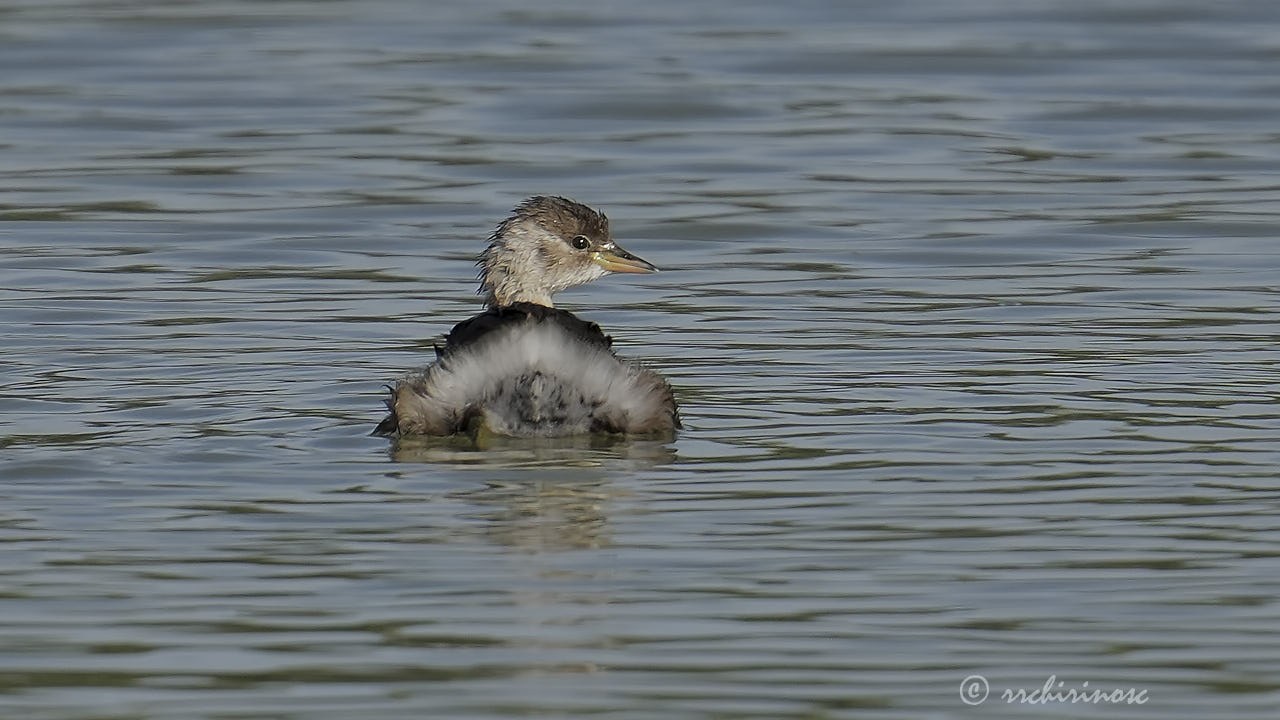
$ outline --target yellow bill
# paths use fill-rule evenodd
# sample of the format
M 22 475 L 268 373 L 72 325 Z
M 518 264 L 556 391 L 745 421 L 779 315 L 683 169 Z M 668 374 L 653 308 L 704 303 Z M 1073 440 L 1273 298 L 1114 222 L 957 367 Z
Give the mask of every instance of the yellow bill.
M 603 268 L 608 271 L 622 273 L 654 273 L 660 271 L 657 267 L 616 245 L 592 252 L 592 259 Z

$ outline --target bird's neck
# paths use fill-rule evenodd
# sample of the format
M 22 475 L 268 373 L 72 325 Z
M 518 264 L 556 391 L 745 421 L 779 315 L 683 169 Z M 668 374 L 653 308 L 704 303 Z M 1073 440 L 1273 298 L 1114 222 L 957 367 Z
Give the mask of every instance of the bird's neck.
M 507 306 L 519 302 L 531 303 L 548 307 L 554 307 L 551 295 L 544 291 L 540 292 L 506 286 L 486 288 L 485 305 L 491 307 Z
M 493 243 L 480 257 L 480 289 L 485 295 L 485 303 L 487 307 L 507 306 L 517 302 L 524 302 L 553 307 L 552 291 L 542 277 L 542 263 L 540 258 L 531 253 L 522 254 L 501 243 Z

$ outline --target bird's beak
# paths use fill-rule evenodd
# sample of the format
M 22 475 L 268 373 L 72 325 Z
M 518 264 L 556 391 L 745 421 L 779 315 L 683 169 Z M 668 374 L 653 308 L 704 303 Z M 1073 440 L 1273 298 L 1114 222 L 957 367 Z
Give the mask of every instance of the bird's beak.
M 658 273 L 658 268 L 650 263 L 634 255 L 615 244 L 611 245 L 592 253 L 592 259 L 603 268 L 608 271 L 622 273 Z

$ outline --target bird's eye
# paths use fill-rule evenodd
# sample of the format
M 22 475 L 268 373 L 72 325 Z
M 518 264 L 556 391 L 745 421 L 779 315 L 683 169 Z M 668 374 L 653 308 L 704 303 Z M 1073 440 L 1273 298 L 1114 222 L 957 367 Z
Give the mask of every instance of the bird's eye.
M 584 250 L 590 247 L 590 240 L 585 236 L 579 235 L 572 238 L 572 243 L 573 247 L 580 250 Z

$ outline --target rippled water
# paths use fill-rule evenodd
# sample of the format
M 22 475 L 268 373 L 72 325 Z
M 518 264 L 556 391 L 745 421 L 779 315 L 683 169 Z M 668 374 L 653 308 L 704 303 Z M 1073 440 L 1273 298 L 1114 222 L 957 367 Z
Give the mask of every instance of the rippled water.
M 1072 2 L 740 3 L 298 2 L 25 0 L 0 7 L 0 322 L 5 340 L 0 386 L 0 705 L 10 718 L 797 718 L 1099 717 L 1269 719 L 1280 706 L 1278 335 L 1280 176 L 1280 6 L 1270 2 Z M 568 194 L 610 212 L 618 239 L 668 271 L 653 277 L 613 277 L 562 295 L 560 304 L 604 325 L 625 355 L 643 359 L 674 381 L 688 427 L 675 442 L 507 442 L 483 452 L 444 442 L 389 444 L 366 435 L 381 415 L 382 384 L 429 358 L 437 335 L 477 310 L 471 260 L 495 222 L 533 193 Z M 1144 689 L 1146 704 L 1006 703 L 1002 691 L 1040 688 L 1052 676 L 1066 688 Z M 985 704 L 966 705 L 959 684 L 973 674 L 989 681 Z

